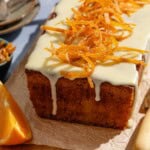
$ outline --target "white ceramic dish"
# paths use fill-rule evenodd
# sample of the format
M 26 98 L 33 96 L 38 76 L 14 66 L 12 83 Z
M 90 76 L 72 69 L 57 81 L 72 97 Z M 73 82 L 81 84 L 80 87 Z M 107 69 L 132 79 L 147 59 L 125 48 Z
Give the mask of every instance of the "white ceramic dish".
M 8 15 L 4 21 L 0 21 L 0 27 L 5 27 L 5 26 L 18 21 L 22 19 L 28 15 L 30 14 L 30 13 L 33 9 L 35 5 L 35 0 L 31 0 L 33 1 L 29 1 L 25 3 L 24 2 L 24 6 L 23 3 L 18 9 L 17 6 L 13 6 L 11 9 L 7 9 L 9 10 Z
M 32 21 L 39 11 L 40 7 L 39 1 L 37 0 L 35 0 L 35 4 L 33 8 L 29 14 L 25 17 L 19 21 L 16 22 L 12 24 L 7 25 L 5 28 L 1 28 L 0 26 L 0 35 L 6 34 L 16 30 L 26 25 L 27 24 L 28 24 Z

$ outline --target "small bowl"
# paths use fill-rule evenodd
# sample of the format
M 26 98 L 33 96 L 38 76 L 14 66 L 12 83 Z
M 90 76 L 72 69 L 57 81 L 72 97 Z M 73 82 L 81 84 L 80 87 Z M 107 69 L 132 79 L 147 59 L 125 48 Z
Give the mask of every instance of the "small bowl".
M 1 80 L 4 81 L 2 80 L 6 77 L 5 76 L 7 73 L 9 66 L 10 66 L 13 55 L 12 53 L 10 56 L 10 60 L 9 61 L 5 61 L 1 63 L 0 64 L 0 80 Z M 3 42 L 7 45 L 9 42 L 4 39 L 0 38 L 0 42 L 3 41 L 5 41 Z

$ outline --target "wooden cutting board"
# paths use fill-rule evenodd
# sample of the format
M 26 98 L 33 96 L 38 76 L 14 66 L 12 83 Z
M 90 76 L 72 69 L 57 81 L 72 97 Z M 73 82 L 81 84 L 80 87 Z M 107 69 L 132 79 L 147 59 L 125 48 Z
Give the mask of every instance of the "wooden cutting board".
M 12 146 L 0 147 L 0 150 L 61 150 L 63 149 L 52 147 L 47 146 L 43 146 L 28 144 L 30 145 L 24 145 Z
M 135 105 L 134 122 L 133 127 L 122 130 L 118 130 L 99 127 L 91 126 L 87 126 L 78 124 L 74 124 L 56 121 L 43 119 L 39 118 L 36 114 L 29 98 L 29 93 L 27 88 L 27 84 L 25 72 L 24 68 L 27 58 L 27 56 L 11 76 L 6 84 L 7 87 L 14 97 L 24 112 L 31 126 L 33 133 L 33 139 L 30 144 L 35 144 L 33 145 L 25 145 L 18 148 L 28 149 L 42 149 L 40 150 L 47 149 L 54 149 L 50 147 L 56 147 L 66 149 L 75 149 L 90 150 L 97 149 L 104 150 L 109 149 L 122 150 L 127 149 L 125 150 L 130 150 L 134 141 L 134 138 L 138 129 L 139 123 L 144 114 L 139 113 L 140 106 L 142 103 L 143 98 L 149 87 L 150 83 L 150 69 L 148 70 L 150 63 L 147 67 L 147 70 L 145 70 L 144 77 L 139 88 L 138 99 L 136 106 Z M 41 146 L 34 146 L 37 145 L 45 145 L 45 147 Z M 15 149 L 19 147 L 15 147 Z

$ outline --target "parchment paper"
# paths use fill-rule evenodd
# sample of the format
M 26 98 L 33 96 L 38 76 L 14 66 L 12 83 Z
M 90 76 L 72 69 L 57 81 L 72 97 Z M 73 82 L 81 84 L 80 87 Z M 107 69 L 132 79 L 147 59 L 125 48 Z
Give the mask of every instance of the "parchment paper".
M 134 119 L 133 127 L 122 130 L 120 130 L 91 126 L 61 122 L 57 121 L 42 119 L 37 116 L 31 103 L 29 99 L 29 95 L 27 87 L 27 83 L 25 74 L 24 69 L 24 65 L 26 61 L 26 57 L 23 62 L 18 67 L 9 79 L 6 85 L 22 109 L 30 123 L 32 129 L 33 135 L 33 139 L 30 143 L 41 145 L 45 145 L 58 147 L 66 149 L 87 150 L 92 150 L 96 149 L 105 150 L 122 150 L 126 149 L 128 150 L 132 149 L 132 146 L 134 142 L 134 138 L 138 129 L 140 119 L 145 115 L 138 112 L 138 111 L 142 102 L 143 98 L 149 87 L 150 79 L 150 69 L 148 70 L 149 63 L 143 77 L 143 79 L 139 87 L 138 100 L 135 106 L 136 110 L 133 115 Z

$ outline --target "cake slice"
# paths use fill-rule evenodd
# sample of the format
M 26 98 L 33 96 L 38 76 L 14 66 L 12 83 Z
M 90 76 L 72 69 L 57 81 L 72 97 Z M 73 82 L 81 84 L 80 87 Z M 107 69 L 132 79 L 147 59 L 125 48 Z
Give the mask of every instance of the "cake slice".
M 32 53 L 31 54 L 25 67 L 30 95 L 30 98 L 37 113 L 40 117 L 70 122 L 81 123 L 85 124 L 116 128 L 122 129 L 126 127 L 133 111 L 134 105 L 136 101 L 136 94 L 142 75 L 144 65 L 141 63 L 126 62 L 132 60 L 127 58 L 123 59 L 119 62 L 112 65 L 96 65 L 90 76 L 82 76 L 85 72 L 83 73 L 84 68 L 66 62 L 59 59 L 55 56 L 53 56 L 53 50 L 57 53 L 56 49 L 60 47 L 60 43 L 66 40 L 61 32 L 68 29 L 68 26 L 65 24 L 66 18 L 72 18 L 76 9 L 82 4 L 77 0 L 66 1 L 68 0 L 61 0 L 57 5 L 49 20 L 46 22 L 46 26 L 50 26 L 52 31 L 44 32 L 40 37 Z M 119 47 L 129 47 L 134 49 L 138 55 L 135 62 L 143 62 L 143 54 L 139 53 L 140 49 L 145 49 L 147 40 L 150 33 L 150 19 L 149 15 L 150 5 L 145 6 L 129 17 L 124 16 L 126 21 L 136 24 L 136 26 L 131 36 L 119 42 Z M 73 75 L 77 72 L 78 77 L 67 78 L 65 75 L 70 75 L 70 71 Z M 124 52 L 117 52 L 116 56 L 125 55 L 129 53 Z M 74 41 L 75 45 L 79 41 Z M 107 63 L 112 63 L 108 59 Z M 45 50 L 51 47 L 51 50 Z M 66 59 L 68 57 L 66 53 Z

